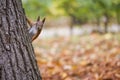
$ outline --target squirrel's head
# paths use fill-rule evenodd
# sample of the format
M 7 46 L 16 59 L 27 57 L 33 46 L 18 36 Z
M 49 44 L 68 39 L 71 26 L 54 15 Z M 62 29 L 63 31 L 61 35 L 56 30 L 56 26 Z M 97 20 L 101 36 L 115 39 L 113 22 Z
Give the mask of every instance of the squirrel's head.
M 45 18 L 42 19 L 44 20 L 40 20 L 40 16 L 39 15 L 36 22 L 36 26 L 40 29 L 42 28 L 45 21 Z

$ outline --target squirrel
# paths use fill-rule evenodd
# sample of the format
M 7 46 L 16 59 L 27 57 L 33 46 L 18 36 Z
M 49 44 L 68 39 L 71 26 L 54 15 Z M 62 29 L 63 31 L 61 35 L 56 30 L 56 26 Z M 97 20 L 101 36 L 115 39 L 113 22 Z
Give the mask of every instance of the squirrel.
M 33 41 L 38 37 L 42 30 L 44 22 L 45 22 L 45 18 L 42 20 L 40 20 L 40 16 L 39 15 L 36 22 L 33 22 L 26 17 L 27 22 L 29 26 L 28 30 L 31 40 Z

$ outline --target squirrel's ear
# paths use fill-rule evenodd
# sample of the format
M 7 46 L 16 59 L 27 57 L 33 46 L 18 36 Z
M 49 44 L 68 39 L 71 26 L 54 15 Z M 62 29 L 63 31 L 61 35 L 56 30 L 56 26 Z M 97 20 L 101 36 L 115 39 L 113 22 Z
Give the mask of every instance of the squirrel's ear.
M 38 16 L 37 21 L 40 21 L 40 16 Z
M 44 23 L 46 18 L 45 18 L 41 21 Z

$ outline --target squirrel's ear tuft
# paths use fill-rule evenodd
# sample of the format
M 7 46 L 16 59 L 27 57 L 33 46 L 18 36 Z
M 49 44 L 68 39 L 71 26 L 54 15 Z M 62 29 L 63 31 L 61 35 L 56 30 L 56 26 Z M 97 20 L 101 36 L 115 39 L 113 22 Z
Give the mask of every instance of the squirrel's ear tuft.
M 45 18 L 41 21 L 44 23 L 46 18 Z
M 38 16 L 37 21 L 40 21 L 40 16 Z

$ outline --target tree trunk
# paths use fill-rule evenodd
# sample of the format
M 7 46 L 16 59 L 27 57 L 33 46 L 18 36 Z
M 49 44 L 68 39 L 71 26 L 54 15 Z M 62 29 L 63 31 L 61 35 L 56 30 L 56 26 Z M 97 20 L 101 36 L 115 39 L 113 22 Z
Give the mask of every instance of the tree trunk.
M 120 24 L 120 11 L 118 9 L 116 12 L 117 22 L 119 26 Z
M 116 16 L 118 25 L 119 33 L 120 31 L 120 26 L 119 28 L 120 24 L 120 10 L 116 10 Z
M 74 35 L 73 34 L 73 21 L 71 21 L 70 26 L 70 36 Z
M 70 14 L 71 18 L 70 27 L 70 36 L 74 35 L 73 34 L 74 22 L 75 24 L 75 19 L 74 15 Z
M 108 31 L 108 29 L 109 17 L 107 14 L 107 13 L 103 16 L 105 16 L 104 27 L 104 32 L 107 33 Z
M 0 80 L 41 80 L 41 78 L 37 65 L 35 58 L 34 52 L 33 48 L 31 44 L 31 41 L 28 35 L 27 26 L 24 12 L 23 11 L 21 0 L 0 0 Z

